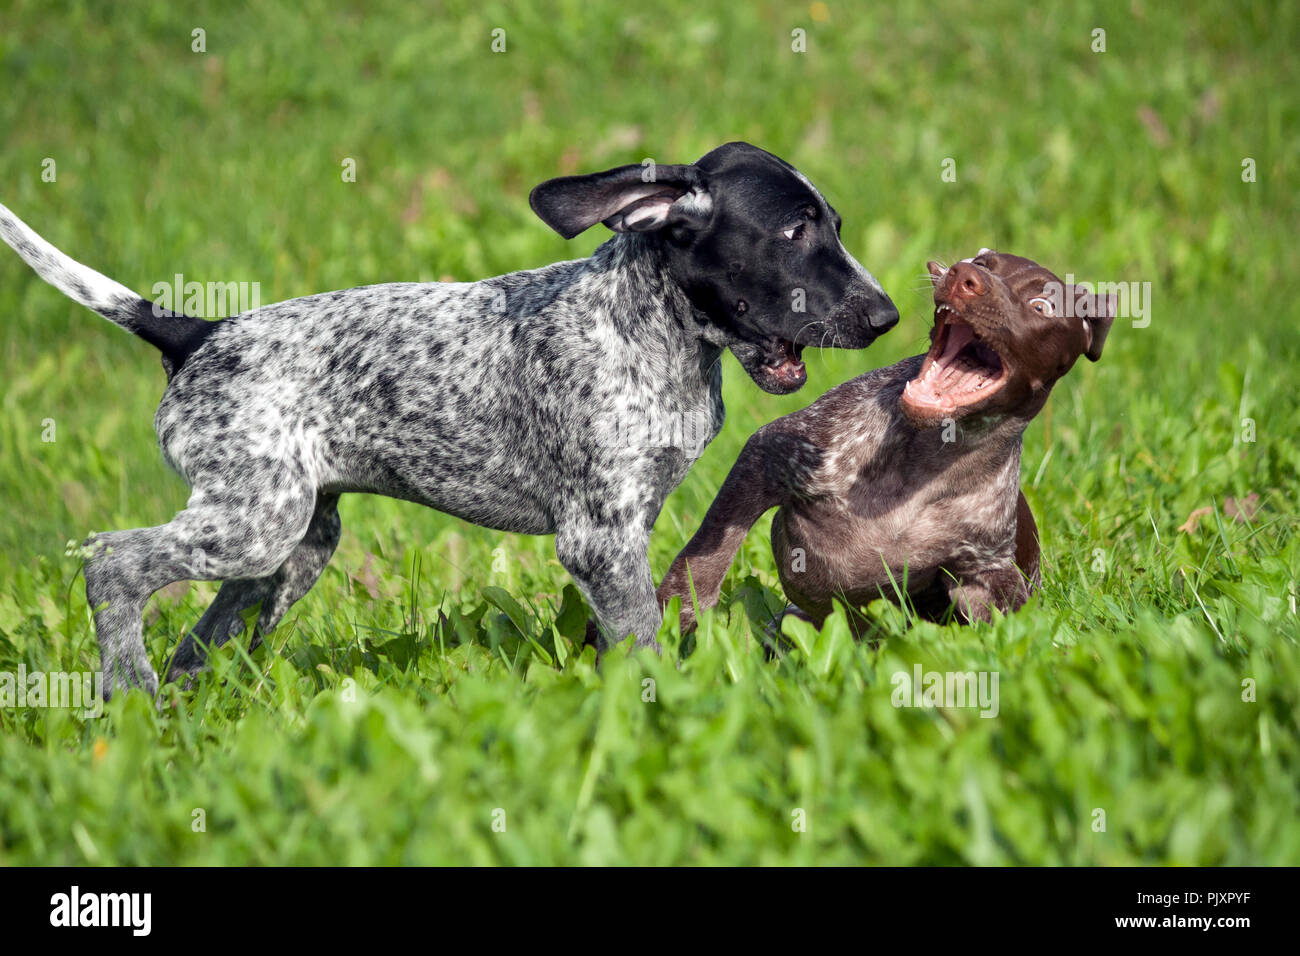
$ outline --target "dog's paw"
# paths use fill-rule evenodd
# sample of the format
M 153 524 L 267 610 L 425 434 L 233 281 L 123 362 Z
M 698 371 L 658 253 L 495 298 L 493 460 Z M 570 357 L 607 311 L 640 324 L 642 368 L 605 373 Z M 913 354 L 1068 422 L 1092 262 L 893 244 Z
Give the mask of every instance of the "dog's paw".
M 103 698 L 106 703 L 117 693 L 122 693 L 133 690 L 145 691 L 151 697 L 157 697 L 160 684 L 157 674 L 147 662 L 124 662 L 117 662 L 115 666 L 105 668 L 105 679 L 103 691 Z

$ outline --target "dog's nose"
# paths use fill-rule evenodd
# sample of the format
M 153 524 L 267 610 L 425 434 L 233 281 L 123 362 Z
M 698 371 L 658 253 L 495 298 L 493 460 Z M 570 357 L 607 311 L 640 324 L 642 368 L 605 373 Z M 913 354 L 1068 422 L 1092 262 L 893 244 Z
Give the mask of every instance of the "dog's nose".
M 980 275 L 978 269 L 969 263 L 959 262 L 952 267 L 949 281 L 950 283 L 951 295 L 971 299 L 985 294 L 987 287 L 985 282 Z
M 868 315 L 868 321 L 872 329 L 877 335 L 883 334 L 896 325 L 899 320 L 899 313 L 892 301 L 888 297 L 884 297 L 882 302 L 873 306 Z

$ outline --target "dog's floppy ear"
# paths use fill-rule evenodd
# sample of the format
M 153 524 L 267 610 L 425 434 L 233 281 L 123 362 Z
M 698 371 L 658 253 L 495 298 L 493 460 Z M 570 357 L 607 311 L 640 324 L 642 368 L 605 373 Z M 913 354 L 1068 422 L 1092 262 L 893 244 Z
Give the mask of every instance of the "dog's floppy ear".
M 1088 359 L 1095 362 L 1100 359 L 1104 343 L 1110 330 L 1117 311 L 1117 297 L 1113 292 L 1105 295 L 1094 294 L 1085 297 L 1089 313 L 1083 319 L 1089 334 L 1089 344 L 1085 354 Z
M 690 165 L 661 165 L 647 163 L 643 165 L 629 165 L 594 174 L 554 178 L 535 186 L 529 197 L 530 206 L 545 223 L 567 240 L 600 222 L 616 232 L 649 231 L 661 228 L 672 218 L 707 214 L 708 196 L 700 187 L 702 178 L 697 167 Z M 674 208 L 679 199 L 684 201 Z

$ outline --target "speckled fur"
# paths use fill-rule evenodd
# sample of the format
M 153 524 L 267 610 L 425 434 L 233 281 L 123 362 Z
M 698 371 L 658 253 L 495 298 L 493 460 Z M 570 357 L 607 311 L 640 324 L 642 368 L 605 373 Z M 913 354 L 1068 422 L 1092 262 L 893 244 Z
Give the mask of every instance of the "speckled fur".
M 665 184 L 640 185 L 638 166 L 590 177 L 603 190 L 578 217 L 577 230 L 600 220 L 622 231 L 587 258 L 470 283 L 376 285 L 286 301 L 205 326 L 166 323 L 126 289 L 61 255 L 0 206 L 0 234 L 49 282 L 133 332 L 157 338 L 170 379 L 154 420 L 164 458 L 193 488 L 185 509 L 164 526 L 96 534 L 87 542 L 86 589 L 95 616 L 107 691 L 123 686 L 158 687 L 142 639 L 141 612 L 151 593 L 177 580 L 220 580 L 220 594 L 173 656 L 169 678 L 201 670 L 206 649 L 242 632 L 242 614 L 260 605 L 253 644 L 314 584 L 339 539 L 338 495 L 368 491 L 417 502 L 490 528 L 526 534 L 555 534 L 557 556 L 587 597 L 608 640 L 634 634 L 639 644 L 652 644 L 660 617 L 647 555 L 648 539 L 660 507 L 722 425 L 721 349 L 746 345 L 757 363 L 766 320 L 752 307 L 743 318 L 759 329 L 743 335 L 685 292 L 674 270 L 688 252 L 672 252 L 657 232 Z M 755 269 L 781 303 L 799 281 L 840 306 L 839 322 L 796 315 L 797 327 L 861 348 L 897 319 L 892 304 L 829 232 L 843 259 L 821 257 L 847 278 L 834 281 Z M 706 194 L 695 167 L 686 167 L 676 214 L 706 219 L 728 197 Z M 832 212 L 802 176 L 764 153 L 766 173 L 823 210 L 828 230 Z M 609 206 L 609 190 L 629 180 L 639 187 L 626 209 Z M 736 147 L 723 158 L 753 163 L 761 150 Z M 583 193 L 585 181 L 564 180 L 559 199 Z M 566 216 L 561 200 L 552 200 L 548 222 Z M 652 438 L 627 440 L 629 424 Z M 749 179 L 749 192 L 762 198 L 767 188 Z

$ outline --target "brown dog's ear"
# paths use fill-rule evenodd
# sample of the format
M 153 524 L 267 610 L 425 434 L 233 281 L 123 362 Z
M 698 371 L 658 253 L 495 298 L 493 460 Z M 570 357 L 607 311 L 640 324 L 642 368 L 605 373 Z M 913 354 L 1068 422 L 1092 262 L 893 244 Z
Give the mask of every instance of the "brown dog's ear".
M 629 165 L 594 174 L 560 177 L 543 182 L 532 190 L 529 198 L 530 206 L 543 221 L 566 239 L 570 239 L 599 222 L 616 232 L 656 230 L 668 223 L 675 203 L 689 192 L 698 191 L 683 213 L 707 213 L 708 194 L 696 189 L 702 178 L 694 165 L 658 165 L 649 162 L 643 165 Z
M 1111 327 L 1117 311 L 1117 297 L 1115 293 L 1100 295 L 1094 293 L 1088 285 L 1075 285 L 1067 288 L 1067 307 L 1072 307 L 1074 315 L 1082 319 L 1089 338 L 1084 354 L 1094 363 L 1100 359 L 1103 346 Z
M 1117 296 L 1113 292 L 1105 295 L 1093 295 L 1090 302 L 1092 314 L 1085 319 L 1085 324 L 1089 331 L 1089 345 L 1085 353 L 1088 359 L 1095 362 L 1100 359 L 1103 346 L 1113 323 L 1117 309 Z

